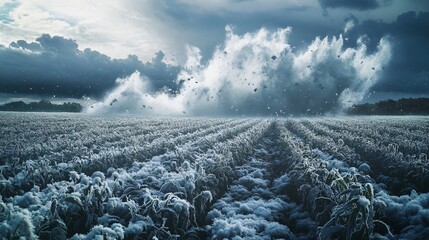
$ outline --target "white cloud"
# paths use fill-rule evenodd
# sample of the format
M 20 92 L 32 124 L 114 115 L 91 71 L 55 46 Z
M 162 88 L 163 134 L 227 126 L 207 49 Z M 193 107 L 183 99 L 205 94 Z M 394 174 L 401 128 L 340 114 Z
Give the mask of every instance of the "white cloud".
M 354 20 L 351 20 L 347 21 L 347 22 L 344 28 L 344 33 L 346 33 L 352 29 L 355 25 L 353 21 Z
M 149 81 L 145 76 L 140 76 L 140 72 L 136 72 L 127 78 L 117 80 L 118 87 L 108 94 L 108 96 L 101 102 L 96 103 L 88 107 L 87 112 L 92 113 L 104 114 L 107 113 L 117 113 L 121 114 L 128 113 L 133 114 L 140 113 L 144 113 L 152 115 L 177 115 L 186 110 L 182 103 L 180 96 L 174 98 L 165 93 L 153 94 L 148 94 L 150 87 Z
M 35 0 L 33 1 L 19 1 L 19 5 L 9 11 L 8 16 L 13 21 L 0 23 L 0 30 L 3 34 L 0 44 L 7 45 L 11 42 L 20 39 L 30 41 L 45 33 L 62 36 L 76 40 L 79 44 L 81 49 L 89 47 L 116 58 L 124 58 L 129 54 L 135 54 L 145 60 L 150 60 L 154 53 L 160 50 L 171 52 L 176 45 L 164 34 L 173 31 L 158 18 L 154 16 L 152 3 L 144 1 L 92 1 L 90 4 L 85 0 L 67 1 L 43 0 Z M 133 5 L 139 5 L 139 11 L 135 11 Z

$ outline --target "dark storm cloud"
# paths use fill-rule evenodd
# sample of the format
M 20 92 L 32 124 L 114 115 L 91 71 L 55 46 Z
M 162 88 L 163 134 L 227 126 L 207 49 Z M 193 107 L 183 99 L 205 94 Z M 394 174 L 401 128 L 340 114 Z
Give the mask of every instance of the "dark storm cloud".
M 332 8 L 344 8 L 360 10 L 365 10 L 374 9 L 380 7 L 379 1 L 375 0 L 319 0 L 320 5 L 323 9 Z M 385 4 L 391 0 L 386 0 L 382 2 Z
M 342 28 L 343 23 L 339 22 L 325 24 L 323 21 L 313 20 L 315 15 L 320 14 L 320 10 L 304 5 L 291 5 L 275 8 L 268 11 L 261 10 L 245 11 L 232 10 L 225 7 L 218 10 L 205 10 L 193 7 L 188 4 L 175 1 L 161 1 L 157 6 L 160 18 L 167 18 L 182 28 L 183 36 L 188 44 L 196 46 L 202 50 L 203 60 L 208 60 L 215 47 L 224 41 L 225 25 L 233 25 L 235 33 L 242 34 L 256 31 L 263 27 L 270 30 L 275 30 L 279 28 L 293 27 L 293 33 L 290 38 L 290 43 L 298 48 L 308 45 L 317 36 L 326 36 L 338 34 L 338 29 Z
M 30 43 L 22 40 L 11 43 L 9 47 L 0 46 L 0 92 L 47 95 L 54 95 L 68 97 L 77 97 L 88 96 L 101 97 L 108 90 L 114 87 L 116 78 L 127 76 L 137 70 L 149 78 L 153 91 L 166 86 L 170 88 L 176 88 L 174 81 L 181 68 L 169 65 L 163 63 L 164 53 L 160 50 L 151 61 L 146 63 L 141 62 L 136 55 L 130 55 L 125 59 L 113 59 L 108 56 L 87 48 L 82 51 L 78 49 L 78 44 L 73 40 L 45 34 Z
M 386 23 L 382 21 L 368 20 L 358 24 L 345 35 L 351 39 L 348 43 L 353 45 L 353 40 L 358 38 L 359 36 L 366 35 L 365 39 L 368 43 L 370 50 L 375 50 L 379 39 L 383 36 L 388 35 L 393 43 L 393 54 L 391 62 L 385 67 L 383 77 L 372 89 L 378 92 L 419 93 L 429 93 L 429 25 L 429 12 L 422 12 L 418 13 L 412 11 L 399 15 L 395 21 L 391 23 Z

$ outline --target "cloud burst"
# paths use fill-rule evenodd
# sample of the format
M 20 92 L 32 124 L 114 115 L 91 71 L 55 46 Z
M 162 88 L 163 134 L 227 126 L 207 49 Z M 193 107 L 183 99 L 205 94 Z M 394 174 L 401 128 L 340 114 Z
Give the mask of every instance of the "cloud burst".
M 217 46 L 210 60 L 203 64 L 199 48 L 187 46 L 188 59 L 186 64 L 178 75 L 176 82 L 182 87 L 176 92 L 160 91 L 154 94 L 147 91 L 151 83 L 137 72 L 126 78 L 117 80 L 117 86 L 104 100 L 89 107 L 87 111 L 91 113 L 126 113 L 168 115 L 190 114 L 195 115 L 234 115 L 243 116 L 305 114 L 323 114 L 338 111 L 360 101 L 379 78 L 385 65 L 387 65 L 391 57 L 391 47 L 389 41 L 385 39 L 380 40 L 377 50 L 370 54 L 366 53 L 367 48 L 363 39 L 358 39 L 356 48 L 345 48 L 343 36 L 322 39 L 318 37 L 303 51 L 295 52 L 288 42 L 288 38 L 291 33 L 291 28 L 287 28 L 270 31 L 263 28 L 255 32 L 242 35 L 235 34 L 231 26 L 227 26 L 225 43 Z

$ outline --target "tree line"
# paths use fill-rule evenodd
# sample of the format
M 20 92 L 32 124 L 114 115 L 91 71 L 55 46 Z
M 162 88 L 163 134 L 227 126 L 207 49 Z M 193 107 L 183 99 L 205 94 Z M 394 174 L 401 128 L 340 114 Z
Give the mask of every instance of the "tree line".
M 0 111 L 13 111 L 34 112 L 81 112 L 83 108 L 81 104 L 73 102 L 67 102 L 60 104 L 54 104 L 47 100 L 41 100 L 37 102 L 26 103 L 22 101 L 18 101 L 7 103 L 0 105 Z
M 372 104 L 368 103 L 354 105 L 346 110 L 347 115 L 429 115 L 429 98 L 404 98 L 395 101 L 390 99 L 377 102 Z

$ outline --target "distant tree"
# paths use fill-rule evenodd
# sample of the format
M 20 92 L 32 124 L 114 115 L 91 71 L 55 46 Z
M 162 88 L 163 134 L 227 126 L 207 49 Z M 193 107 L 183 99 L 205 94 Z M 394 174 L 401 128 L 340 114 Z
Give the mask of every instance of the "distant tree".
M 80 104 L 73 102 L 66 102 L 68 103 L 63 103 L 62 108 L 65 112 L 80 112 L 84 109 L 83 108 Z
M 350 115 L 429 115 L 429 98 L 418 98 L 414 99 L 410 98 L 406 99 L 405 98 L 395 101 L 390 99 L 381 101 L 373 104 L 362 104 L 354 105 L 350 108 L 346 110 L 346 113 Z
M 12 102 L 1 105 L 0 106 L 0 111 L 16 111 L 37 112 L 81 112 L 83 109 L 82 105 L 78 103 L 73 102 L 69 102 L 61 104 L 53 104 L 48 100 L 41 100 L 37 102 L 24 103 L 23 101 Z

